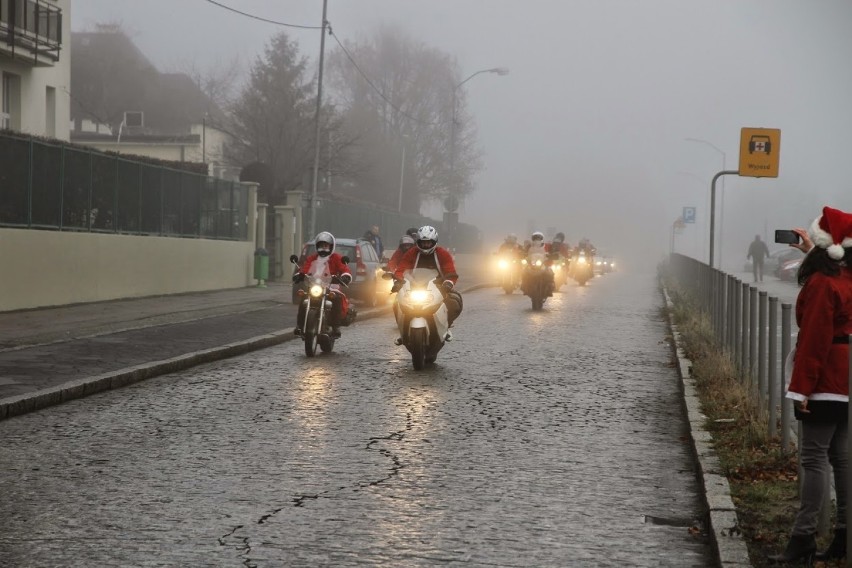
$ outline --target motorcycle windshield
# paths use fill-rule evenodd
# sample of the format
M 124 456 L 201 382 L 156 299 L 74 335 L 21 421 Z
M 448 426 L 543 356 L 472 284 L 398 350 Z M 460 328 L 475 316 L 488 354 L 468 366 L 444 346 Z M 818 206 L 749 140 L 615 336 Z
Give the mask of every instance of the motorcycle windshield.
M 405 278 L 411 282 L 413 287 L 421 288 L 425 288 L 431 280 L 435 279 L 438 275 L 438 271 L 430 268 L 417 268 L 405 272 Z

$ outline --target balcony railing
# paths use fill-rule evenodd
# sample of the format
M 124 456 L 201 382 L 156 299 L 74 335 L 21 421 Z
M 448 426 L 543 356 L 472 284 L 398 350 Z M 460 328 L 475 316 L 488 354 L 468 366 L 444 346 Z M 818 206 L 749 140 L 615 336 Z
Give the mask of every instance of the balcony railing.
M 59 60 L 62 41 L 62 11 L 59 7 L 44 0 L 0 0 L 0 50 L 32 60 L 36 64 L 51 65 Z

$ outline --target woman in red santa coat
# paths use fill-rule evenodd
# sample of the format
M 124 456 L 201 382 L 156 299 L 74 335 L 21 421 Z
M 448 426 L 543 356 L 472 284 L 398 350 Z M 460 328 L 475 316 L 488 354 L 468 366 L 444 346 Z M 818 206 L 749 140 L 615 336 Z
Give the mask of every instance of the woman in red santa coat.
M 803 242 L 795 246 L 807 253 L 798 271 L 798 281 L 801 286 L 796 305 L 796 318 L 799 329 L 791 379 L 786 396 L 794 401 L 795 415 L 801 421 L 802 439 L 800 459 L 804 473 L 800 506 L 785 552 L 769 557 L 776 562 L 788 562 L 838 559 L 846 556 L 847 459 L 849 358 L 849 336 L 852 332 L 852 214 L 825 206 L 821 217 L 814 221 L 808 232 L 796 229 Z M 828 485 L 826 481 L 829 467 L 833 470 L 837 500 L 837 521 L 833 540 L 825 552 L 817 554 L 815 538 L 820 510 Z

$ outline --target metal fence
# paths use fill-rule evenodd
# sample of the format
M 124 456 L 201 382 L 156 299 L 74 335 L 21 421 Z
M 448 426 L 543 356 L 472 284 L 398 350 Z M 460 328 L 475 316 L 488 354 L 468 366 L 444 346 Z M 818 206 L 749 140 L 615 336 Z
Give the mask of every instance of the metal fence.
M 130 160 L 97 152 L 7 135 L 0 135 L 0 226 L 78 231 L 247 240 L 248 189 L 238 183 Z
M 734 363 L 742 381 L 747 384 L 758 406 L 766 417 L 767 429 L 770 438 L 781 433 L 782 451 L 788 451 L 794 438 L 796 422 L 792 420 L 792 402 L 785 398 L 786 390 L 787 358 L 791 350 L 792 322 L 792 304 L 780 303 L 780 321 L 779 316 L 779 300 L 729 274 L 725 273 L 697 260 L 678 254 L 671 254 L 670 259 L 670 272 L 708 316 L 717 341 Z

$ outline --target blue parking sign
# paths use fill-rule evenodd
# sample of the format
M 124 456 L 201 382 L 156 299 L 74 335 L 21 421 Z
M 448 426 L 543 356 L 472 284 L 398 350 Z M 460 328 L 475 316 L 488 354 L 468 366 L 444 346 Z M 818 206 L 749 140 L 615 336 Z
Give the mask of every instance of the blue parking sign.
M 696 213 L 696 207 L 683 207 L 683 211 L 682 218 L 684 223 L 695 223 Z

